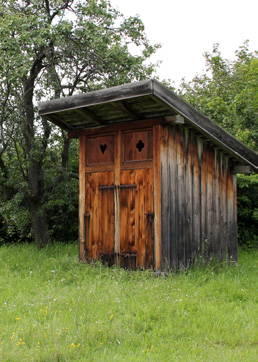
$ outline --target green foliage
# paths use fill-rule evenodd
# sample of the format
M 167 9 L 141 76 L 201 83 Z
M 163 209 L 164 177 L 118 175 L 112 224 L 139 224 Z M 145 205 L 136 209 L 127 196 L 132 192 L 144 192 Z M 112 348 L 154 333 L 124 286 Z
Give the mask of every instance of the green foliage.
M 37 103 L 42 100 L 61 97 L 151 77 L 155 65 L 144 62 L 157 50 L 158 45 L 151 45 L 146 37 L 141 19 L 137 17 L 125 17 L 112 7 L 109 1 L 95 0 L 84 0 L 80 1 L 70 0 L 36 0 L 32 2 L 20 0 L 2 0 L 0 4 L 0 178 L 0 196 L 1 206 L 0 213 L 7 223 L 4 230 L 6 237 L 13 235 L 14 231 L 19 234 L 18 240 L 31 237 L 33 228 L 34 236 L 38 247 L 48 243 L 48 234 L 53 239 L 71 240 L 77 233 L 75 225 L 77 218 L 78 169 L 77 142 L 71 143 L 62 132 L 37 116 Z M 131 54 L 128 47 L 132 44 L 140 50 L 140 55 Z
M 257 134 L 256 119 L 257 103 L 254 102 L 257 95 L 257 80 L 258 64 L 256 56 L 256 52 L 253 53 L 248 50 L 248 40 L 236 52 L 236 60 L 230 61 L 222 58 L 218 43 L 214 45 L 212 53 L 205 52 L 204 56 L 206 61 L 206 67 L 205 74 L 198 76 L 188 83 L 183 81 L 180 87 L 179 93 L 190 103 L 224 128 L 249 146 L 253 148 L 257 147 Z
M 0 286 L 1 290 L 0 309 L 1 326 L 0 337 L 0 360 L 5 361 L 29 360 L 34 361 L 86 361 L 172 361 L 256 361 L 256 328 L 255 324 L 256 308 L 256 276 L 257 258 L 255 253 L 240 252 L 238 265 L 213 264 L 204 268 L 194 268 L 185 273 L 170 274 L 166 277 L 154 278 L 150 270 L 130 272 L 117 268 L 105 268 L 99 263 L 92 265 L 79 263 L 77 256 L 77 245 L 65 245 L 57 244 L 39 252 L 32 243 L 8 247 L 3 245 L 0 249 Z
M 243 175 L 238 175 L 238 230 L 239 244 L 248 248 L 257 248 L 258 236 L 258 208 L 257 204 L 258 194 L 258 174 L 249 176 Z
M 190 103 L 247 145 L 252 148 L 257 148 L 257 123 L 256 119 L 257 107 L 257 83 L 258 65 L 257 52 L 251 53 L 248 48 L 248 40 L 236 52 L 236 59 L 232 61 L 227 60 L 222 57 L 218 44 L 215 44 L 211 53 L 205 53 L 206 65 L 206 69 L 205 74 L 196 77 L 189 83 L 183 81 L 180 88 L 179 93 Z M 239 244 L 254 248 L 257 244 L 257 175 L 246 176 L 242 175 L 238 175 L 238 228 Z

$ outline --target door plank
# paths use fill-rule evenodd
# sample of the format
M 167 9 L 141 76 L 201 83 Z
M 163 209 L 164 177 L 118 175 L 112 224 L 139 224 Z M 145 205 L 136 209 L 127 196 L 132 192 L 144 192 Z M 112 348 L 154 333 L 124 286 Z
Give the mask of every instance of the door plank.
M 91 259 L 98 260 L 102 253 L 114 253 L 114 189 L 100 186 L 114 185 L 114 172 L 102 172 L 100 173 L 92 173 L 86 174 L 86 211 L 90 216 L 90 225 L 88 230 L 86 239 L 87 241 L 87 259 Z
M 85 254 L 86 250 L 85 239 L 85 225 L 84 223 L 85 205 L 85 154 L 86 156 L 85 149 L 86 136 L 81 136 L 79 139 L 79 150 L 80 148 L 79 157 L 79 172 L 80 176 L 79 181 L 79 259 L 84 260 L 86 256 Z

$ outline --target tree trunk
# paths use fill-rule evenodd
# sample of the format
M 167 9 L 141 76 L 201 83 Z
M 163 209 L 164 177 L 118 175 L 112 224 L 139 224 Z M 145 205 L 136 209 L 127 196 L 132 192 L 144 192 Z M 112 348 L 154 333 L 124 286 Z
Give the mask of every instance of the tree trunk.
M 44 200 L 45 193 L 43 169 L 43 161 L 50 133 L 50 129 L 47 122 L 43 121 L 44 134 L 43 134 L 42 139 L 38 139 L 34 132 L 35 112 L 33 104 L 33 100 L 35 84 L 35 80 L 42 68 L 42 59 L 45 57 L 43 53 L 41 57 L 37 58 L 33 64 L 30 71 L 30 75 L 28 79 L 24 80 L 24 94 L 25 116 L 25 121 L 24 134 L 29 162 L 28 169 L 28 179 L 29 191 L 27 200 L 31 216 L 32 226 L 35 242 L 38 248 L 42 248 L 48 245 L 49 241 L 49 237 L 46 213 L 43 206 L 45 201 Z
M 31 216 L 33 233 L 34 235 L 35 242 L 38 248 L 42 248 L 48 245 L 49 243 L 49 237 L 48 228 L 47 224 L 46 213 L 40 202 L 31 202 L 30 204 L 30 208 L 29 208 Z

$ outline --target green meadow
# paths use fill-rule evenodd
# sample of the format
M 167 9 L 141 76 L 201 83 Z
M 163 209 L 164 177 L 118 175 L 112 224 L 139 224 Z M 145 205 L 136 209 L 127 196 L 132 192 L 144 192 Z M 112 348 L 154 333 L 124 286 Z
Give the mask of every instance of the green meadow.
M 255 303 L 256 293 L 256 276 L 257 258 L 255 252 L 239 251 L 239 262 L 233 265 L 213 263 L 205 266 L 197 266 L 189 270 L 154 278 L 150 270 L 131 272 L 118 268 L 107 268 L 98 263 L 91 265 L 78 262 L 78 246 L 57 244 L 40 251 L 32 244 L 0 246 L 0 361 L 257 361 L 256 348 L 257 339 L 255 319 L 258 310 Z

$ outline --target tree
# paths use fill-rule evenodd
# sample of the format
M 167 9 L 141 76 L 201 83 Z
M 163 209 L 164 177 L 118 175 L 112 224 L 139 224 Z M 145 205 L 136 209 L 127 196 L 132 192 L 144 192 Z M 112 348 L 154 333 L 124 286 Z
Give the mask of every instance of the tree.
M 0 6 L 0 123 L 0 181 L 0 188 L 2 205 L 0 211 L 8 223 L 15 224 L 16 228 L 26 229 L 21 221 L 23 215 L 25 225 L 32 224 L 33 235 L 37 246 L 41 247 L 49 243 L 49 231 L 47 210 L 51 215 L 51 205 L 54 185 L 59 185 L 63 182 L 67 183 L 75 174 L 69 165 L 69 157 L 70 141 L 52 125 L 37 116 L 37 103 L 41 100 L 54 98 L 137 80 L 151 76 L 154 69 L 153 64 L 145 65 L 144 61 L 156 50 L 157 46 L 150 46 L 144 32 L 144 25 L 138 17 L 125 18 L 117 11 L 112 8 L 109 1 L 93 0 L 2 0 Z M 133 44 L 141 49 L 141 55 L 135 56 L 130 53 L 128 44 Z
M 219 44 L 215 44 L 211 53 L 206 52 L 204 55 L 206 62 L 206 67 L 205 74 L 199 76 L 198 74 L 190 83 L 183 80 L 180 86 L 179 93 L 191 104 L 223 127 L 229 132 L 253 148 L 257 147 L 257 131 L 255 123 L 257 107 L 255 101 L 257 97 L 257 88 L 256 81 L 258 65 L 258 60 L 255 56 L 255 52 L 253 53 L 248 50 L 248 40 L 235 52 L 237 60 L 231 61 L 223 58 L 219 48 Z
M 218 44 L 214 44 L 212 53 L 205 52 L 204 56 L 206 61 L 206 70 L 205 74 L 196 76 L 193 80 L 189 82 L 183 81 L 180 87 L 179 92 L 186 100 L 243 142 L 252 148 L 257 149 L 257 126 L 256 122 L 257 104 L 257 77 L 258 65 L 257 52 L 250 52 L 248 48 L 248 40 L 236 51 L 236 58 L 233 62 L 222 57 Z M 258 179 L 257 175 L 238 175 L 238 220 L 239 242 L 245 245 L 254 246 L 257 238 L 257 224 L 258 220 L 257 209 L 257 199 Z

